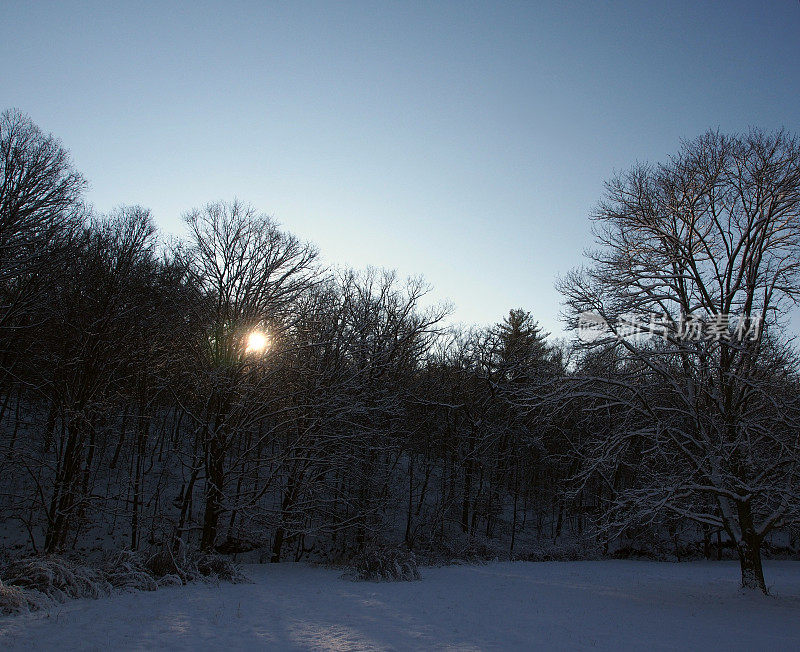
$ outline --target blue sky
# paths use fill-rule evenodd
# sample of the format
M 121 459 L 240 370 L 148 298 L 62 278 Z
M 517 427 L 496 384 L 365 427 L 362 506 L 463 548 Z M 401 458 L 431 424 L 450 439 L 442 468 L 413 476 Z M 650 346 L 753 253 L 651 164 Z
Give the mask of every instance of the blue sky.
M 680 142 L 713 127 L 732 132 L 752 125 L 797 131 L 800 120 L 800 1 L 702 3 L 299 2 L 295 3 L 32 3 L 3 1 L 0 29 L 0 106 L 21 108 L 43 128 L 60 137 L 91 184 L 89 197 L 99 211 L 134 202 L 148 206 L 165 232 L 181 234 L 181 213 L 210 201 L 237 197 L 272 215 L 289 230 L 316 243 L 330 263 L 395 267 L 401 275 L 422 274 L 435 288 L 434 299 L 449 298 L 455 305 L 454 321 L 478 324 L 496 322 L 512 307 L 528 308 L 549 331 L 560 332 L 560 297 L 552 287 L 556 276 L 581 263 L 583 249 L 591 244 L 590 212 L 602 195 L 604 179 L 638 161 L 659 161 L 676 150 Z

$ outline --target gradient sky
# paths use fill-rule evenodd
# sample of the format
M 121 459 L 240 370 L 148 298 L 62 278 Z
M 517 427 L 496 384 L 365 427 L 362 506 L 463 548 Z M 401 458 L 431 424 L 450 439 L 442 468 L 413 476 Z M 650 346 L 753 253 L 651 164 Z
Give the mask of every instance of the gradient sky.
M 800 2 L 793 0 L 704 3 L 636 2 L 602 3 L 395 2 L 56 3 L 0 1 L 0 107 L 17 107 L 62 140 L 91 184 L 89 197 L 99 211 L 134 202 L 149 207 L 164 232 L 182 233 L 181 213 L 212 200 L 239 198 L 272 215 L 289 230 L 318 244 L 327 262 L 396 268 L 401 275 L 422 274 L 435 288 L 435 298 L 449 298 L 455 305 L 454 320 L 479 325 L 499 321 L 511 306 L 529 309 L 549 331 L 560 333 L 560 297 L 552 287 L 556 276 L 581 263 L 583 249 L 591 244 L 590 212 L 602 195 L 604 179 L 637 161 L 660 161 L 678 148 L 680 142 L 713 127 L 732 132 L 752 125 L 797 131 L 800 124 Z

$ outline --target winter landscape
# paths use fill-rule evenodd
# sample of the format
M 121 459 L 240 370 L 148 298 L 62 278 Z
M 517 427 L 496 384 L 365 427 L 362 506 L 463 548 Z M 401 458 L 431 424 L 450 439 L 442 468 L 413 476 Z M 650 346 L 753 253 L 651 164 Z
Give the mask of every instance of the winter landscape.
M 6 5 L 0 24 L 0 263 L 0 650 L 269 649 L 281 650 L 800 649 L 800 112 L 800 3 L 701 5 L 368 2 Z
M 476 566 L 452 566 L 424 569 L 422 582 L 385 583 L 342 581 L 337 571 L 289 564 L 248 566 L 253 584 L 194 585 L 161 589 L 156 593 L 131 593 L 108 599 L 74 601 L 42 612 L 0 621 L 0 645 L 5 649 L 179 649 L 396 650 L 664 649 L 792 650 L 800 639 L 800 565 L 795 562 L 769 562 L 765 568 L 775 580 L 772 597 L 739 593 L 734 563 L 665 563 L 630 561 L 595 562 L 505 562 Z

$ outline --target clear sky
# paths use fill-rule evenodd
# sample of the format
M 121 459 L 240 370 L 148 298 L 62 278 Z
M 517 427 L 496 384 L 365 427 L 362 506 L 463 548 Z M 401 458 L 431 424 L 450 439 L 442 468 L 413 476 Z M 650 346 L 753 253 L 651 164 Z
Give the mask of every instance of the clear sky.
M 580 263 L 583 249 L 591 244 L 590 212 L 602 195 L 604 179 L 637 161 L 659 161 L 705 129 L 742 130 L 751 125 L 800 131 L 800 3 L 796 0 L 721 2 L 552 2 L 390 2 L 51 3 L 0 1 L 0 107 L 18 107 L 62 140 L 91 184 L 89 197 L 99 211 L 134 202 L 148 206 L 164 231 L 180 234 L 182 212 L 210 201 L 237 197 L 272 215 L 289 230 L 316 243 L 330 263 L 395 267 L 401 275 L 421 274 L 456 306 L 455 321 L 478 324 L 496 322 L 513 306 L 530 310 L 548 330 L 559 333 L 560 298 L 552 286 L 557 275 Z

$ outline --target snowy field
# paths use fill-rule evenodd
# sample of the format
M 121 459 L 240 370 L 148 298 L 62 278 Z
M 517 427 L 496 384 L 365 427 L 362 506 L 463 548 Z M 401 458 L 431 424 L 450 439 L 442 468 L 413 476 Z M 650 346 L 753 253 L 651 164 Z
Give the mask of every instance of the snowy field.
M 76 600 L 36 614 L 0 618 L 0 649 L 183 649 L 372 650 L 455 649 L 459 650 L 610 649 L 682 650 L 687 649 L 800 650 L 800 562 L 767 562 L 766 571 L 774 596 L 746 595 L 738 589 L 738 566 L 734 563 L 665 563 L 626 561 L 556 563 L 508 563 L 423 569 L 423 581 L 407 583 L 354 583 L 340 579 L 338 571 L 291 564 L 244 567 L 255 583 L 243 585 L 195 585 L 160 589 L 154 593 L 129 593 L 98 600 Z

